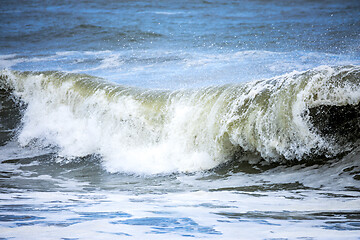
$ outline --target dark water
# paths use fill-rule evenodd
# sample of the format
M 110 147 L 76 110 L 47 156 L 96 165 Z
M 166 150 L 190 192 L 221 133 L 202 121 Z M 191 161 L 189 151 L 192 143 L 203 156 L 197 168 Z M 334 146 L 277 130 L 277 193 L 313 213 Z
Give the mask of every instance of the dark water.
M 360 150 L 359 146 L 360 126 L 360 3 L 356 1 L 63 1 L 12 1 L 2 0 L 0 7 L 0 239 L 186 239 L 190 238 L 223 239 L 360 239 Z

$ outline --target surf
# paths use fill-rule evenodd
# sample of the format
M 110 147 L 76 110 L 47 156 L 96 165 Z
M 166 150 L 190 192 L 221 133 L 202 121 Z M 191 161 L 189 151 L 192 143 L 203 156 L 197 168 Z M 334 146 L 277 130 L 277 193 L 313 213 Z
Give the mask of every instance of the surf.
M 21 72 L 3 69 L 0 73 L 0 87 L 5 95 L 20 107 L 19 123 L 14 136 L 21 146 L 56 149 L 57 155 L 68 160 L 89 155 L 99 155 L 106 170 L 110 172 L 130 172 L 147 174 L 177 172 L 191 172 L 211 169 L 230 161 L 269 162 L 281 163 L 293 161 L 305 161 L 310 157 L 322 157 L 329 158 L 349 151 L 358 145 L 359 134 L 360 66 L 321 66 L 307 71 L 290 73 L 273 78 L 238 84 L 232 84 L 195 89 L 165 90 L 149 89 L 120 85 L 89 75 L 51 71 L 45 72 Z M 244 157 L 249 153 L 256 157 L 248 158 Z

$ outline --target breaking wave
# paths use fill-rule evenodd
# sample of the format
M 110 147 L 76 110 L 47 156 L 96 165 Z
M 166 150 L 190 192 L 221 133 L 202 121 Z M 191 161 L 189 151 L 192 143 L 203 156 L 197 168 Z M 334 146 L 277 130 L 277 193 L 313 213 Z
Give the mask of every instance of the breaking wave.
M 180 171 L 187 172 L 210 169 L 231 160 L 256 162 L 256 161 L 279 162 L 306 160 L 310 156 L 320 156 L 331 157 L 349 150 L 357 144 L 360 134 L 360 66 L 342 66 L 338 67 L 322 66 L 305 72 L 294 72 L 274 78 L 246 83 L 175 91 L 153 90 L 122 86 L 89 75 L 58 72 L 21 72 L 6 70 L 0 71 L 0 87 L 2 92 L 24 104 L 16 138 L 22 146 L 34 145 L 38 147 L 56 147 L 59 156 L 69 159 L 95 154 L 100 156 L 106 169 L 111 172 L 158 173 Z M 249 153 L 256 157 L 248 158 L 241 157 Z

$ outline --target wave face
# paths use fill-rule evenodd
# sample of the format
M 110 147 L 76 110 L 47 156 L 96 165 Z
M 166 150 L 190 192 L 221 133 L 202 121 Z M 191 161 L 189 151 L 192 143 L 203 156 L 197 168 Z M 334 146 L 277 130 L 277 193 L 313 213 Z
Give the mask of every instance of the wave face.
M 80 74 L 69 74 L 61 72 L 19 72 L 7 70 L 0 71 L 0 87 L 20 101 L 26 103 L 17 137 L 22 146 L 55 147 L 59 155 L 68 160 L 93 154 L 100 155 L 104 166 L 110 172 L 160 173 L 178 171 L 187 172 L 210 169 L 231 160 L 256 162 L 261 159 L 270 162 L 282 162 L 296 160 L 305 160 L 310 156 L 323 156 L 330 157 L 351 149 L 359 138 L 360 66 L 347 66 L 335 67 L 324 66 L 303 72 L 295 72 L 270 79 L 251 82 L 244 84 L 209 87 L 200 89 L 168 91 L 144 89 L 117 85 L 92 76 Z M 342 131 L 335 130 L 337 125 L 346 126 L 346 123 L 357 126 L 349 139 L 340 142 Z M 336 122 L 340 119 L 328 115 L 344 106 L 351 108 L 352 114 L 342 115 L 354 118 L 349 120 L 342 118 L 340 123 Z M 243 158 L 248 153 L 256 157 Z M 330 124 L 327 129 L 322 123 Z

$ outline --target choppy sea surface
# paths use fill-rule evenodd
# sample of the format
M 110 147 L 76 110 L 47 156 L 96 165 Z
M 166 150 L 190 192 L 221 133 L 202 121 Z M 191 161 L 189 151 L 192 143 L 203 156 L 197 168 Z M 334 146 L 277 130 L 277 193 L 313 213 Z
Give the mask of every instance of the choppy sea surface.
M 360 3 L 356 1 L 267 1 L 263 0 L 215 1 L 96 1 L 16 1 L 2 0 L 0 6 L 0 239 L 313 239 L 360 239 Z

